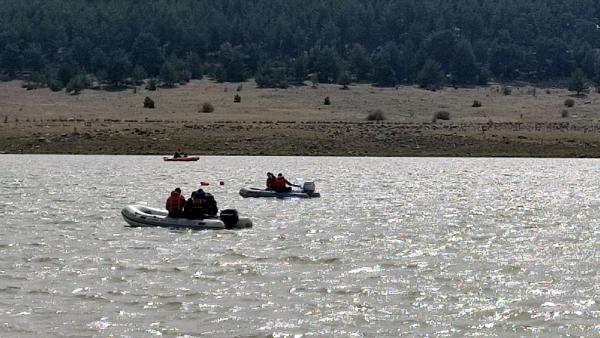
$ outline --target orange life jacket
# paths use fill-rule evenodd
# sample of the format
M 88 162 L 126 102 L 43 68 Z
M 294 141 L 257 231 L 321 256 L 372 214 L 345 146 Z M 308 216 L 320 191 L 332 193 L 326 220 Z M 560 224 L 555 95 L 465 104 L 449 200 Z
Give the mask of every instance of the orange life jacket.
M 178 192 L 174 191 L 172 193 L 171 191 L 171 195 L 167 200 L 166 205 L 166 209 L 170 212 L 178 212 L 182 210 L 184 206 L 185 202 L 185 199 Z
M 286 183 L 286 179 L 282 176 L 278 176 L 275 180 L 272 188 L 276 190 L 279 189 L 284 189 L 287 187 Z

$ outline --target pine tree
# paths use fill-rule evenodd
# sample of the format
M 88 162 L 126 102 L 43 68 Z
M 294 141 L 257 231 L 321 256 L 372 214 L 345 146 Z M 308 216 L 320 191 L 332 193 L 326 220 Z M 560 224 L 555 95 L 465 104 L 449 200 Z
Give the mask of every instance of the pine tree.
M 159 74 L 160 68 L 163 62 L 158 39 L 150 33 L 140 33 L 135 40 L 131 48 L 131 52 L 134 64 L 143 67 L 149 76 L 155 76 Z
M 421 88 L 427 89 L 434 90 L 438 88 L 443 84 L 444 76 L 441 65 L 435 61 L 431 60 L 427 60 L 419 73 L 417 77 L 417 82 Z
M 462 40 L 457 43 L 455 49 L 454 58 L 452 64 L 452 78 L 453 82 L 461 85 L 474 84 L 477 78 L 478 68 L 475 61 L 475 58 L 471 44 L 467 40 Z
M 572 74 L 569 83 L 568 90 L 576 92 L 577 95 L 582 95 L 582 94 L 587 88 L 586 79 L 585 81 L 585 76 L 582 70 L 578 68 Z
M 165 61 L 161 67 L 160 72 L 160 79 L 166 87 L 173 87 L 179 80 L 179 78 L 175 67 L 171 61 L 167 60 L 168 61 Z
M 129 73 L 131 69 L 131 63 L 127 55 L 124 50 L 117 50 L 112 52 L 108 60 L 106 71 L 107 80 L 109 80 L 115 87 L 119 87 L 123 84 L 124 80 Z

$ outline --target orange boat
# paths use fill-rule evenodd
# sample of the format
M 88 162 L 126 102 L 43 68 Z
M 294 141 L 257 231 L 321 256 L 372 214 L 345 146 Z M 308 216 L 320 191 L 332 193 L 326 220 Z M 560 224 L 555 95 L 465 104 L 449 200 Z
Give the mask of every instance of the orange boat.
M 166 161 L 180 161 L 184 162 L 197 161 L 199 160 L 199 157 L 195 156 L 189 156 L 187 157 L 176 157 L 178 158 L 172 157 L 163 157 L 163 160 Z

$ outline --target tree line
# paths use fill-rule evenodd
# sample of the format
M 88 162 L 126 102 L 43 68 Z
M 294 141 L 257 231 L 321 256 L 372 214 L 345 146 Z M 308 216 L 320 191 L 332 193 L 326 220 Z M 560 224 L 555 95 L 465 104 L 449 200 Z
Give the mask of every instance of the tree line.
M 565 78 L 577 71 L 595 82 L 600 82 L 600 2 L 595 0 L 290 0 L 283 1 L 263 0 L 50 0 L 3 0 L 0 10 L 0 76 L 4 79 L 24 78 L 33 86 L 42 85 L 58 90 L 67 87 L 78 90 L 95 82 L 120 86 L 148 78 L 158 79 L 165 87 L 208 75 L 218 81 L 237 82 L 253 77 L 261 87 L 282 87 L 306 81 L 347 84 L 354 82 L 364 82 L 382 86 L 417 83 L 426 89 L 443 85 L 462 85 L 485 84 L 491 79 L 502 81 L 522 80 L 533 82 Z

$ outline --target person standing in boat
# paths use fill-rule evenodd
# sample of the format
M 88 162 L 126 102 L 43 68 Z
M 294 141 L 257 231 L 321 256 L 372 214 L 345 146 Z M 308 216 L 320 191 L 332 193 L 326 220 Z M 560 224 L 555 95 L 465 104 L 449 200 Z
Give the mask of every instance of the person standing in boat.
M 267 174 L 266 186 L 266 190 L 274 190 L 274 186 L 276 179 L 275 175 L 273 173 L 269 172 Z
M 166 208 L 169 213 L 168 216 L 174 218 L 179 218 L 183 216 L 183 212 L 185 203 L 185 198 L 182 196 L 180 188 L 176 188 L 170 195 L 166 202 Z
M 289 182 L 282 174 L 283 173 L 279 173 L 274 182 L 273 186 L 273 190 L 277 192 L 290 192 L 292 191 L 292 187 L 295 187 L 302 188 L 298 185 L 296 185 Z

